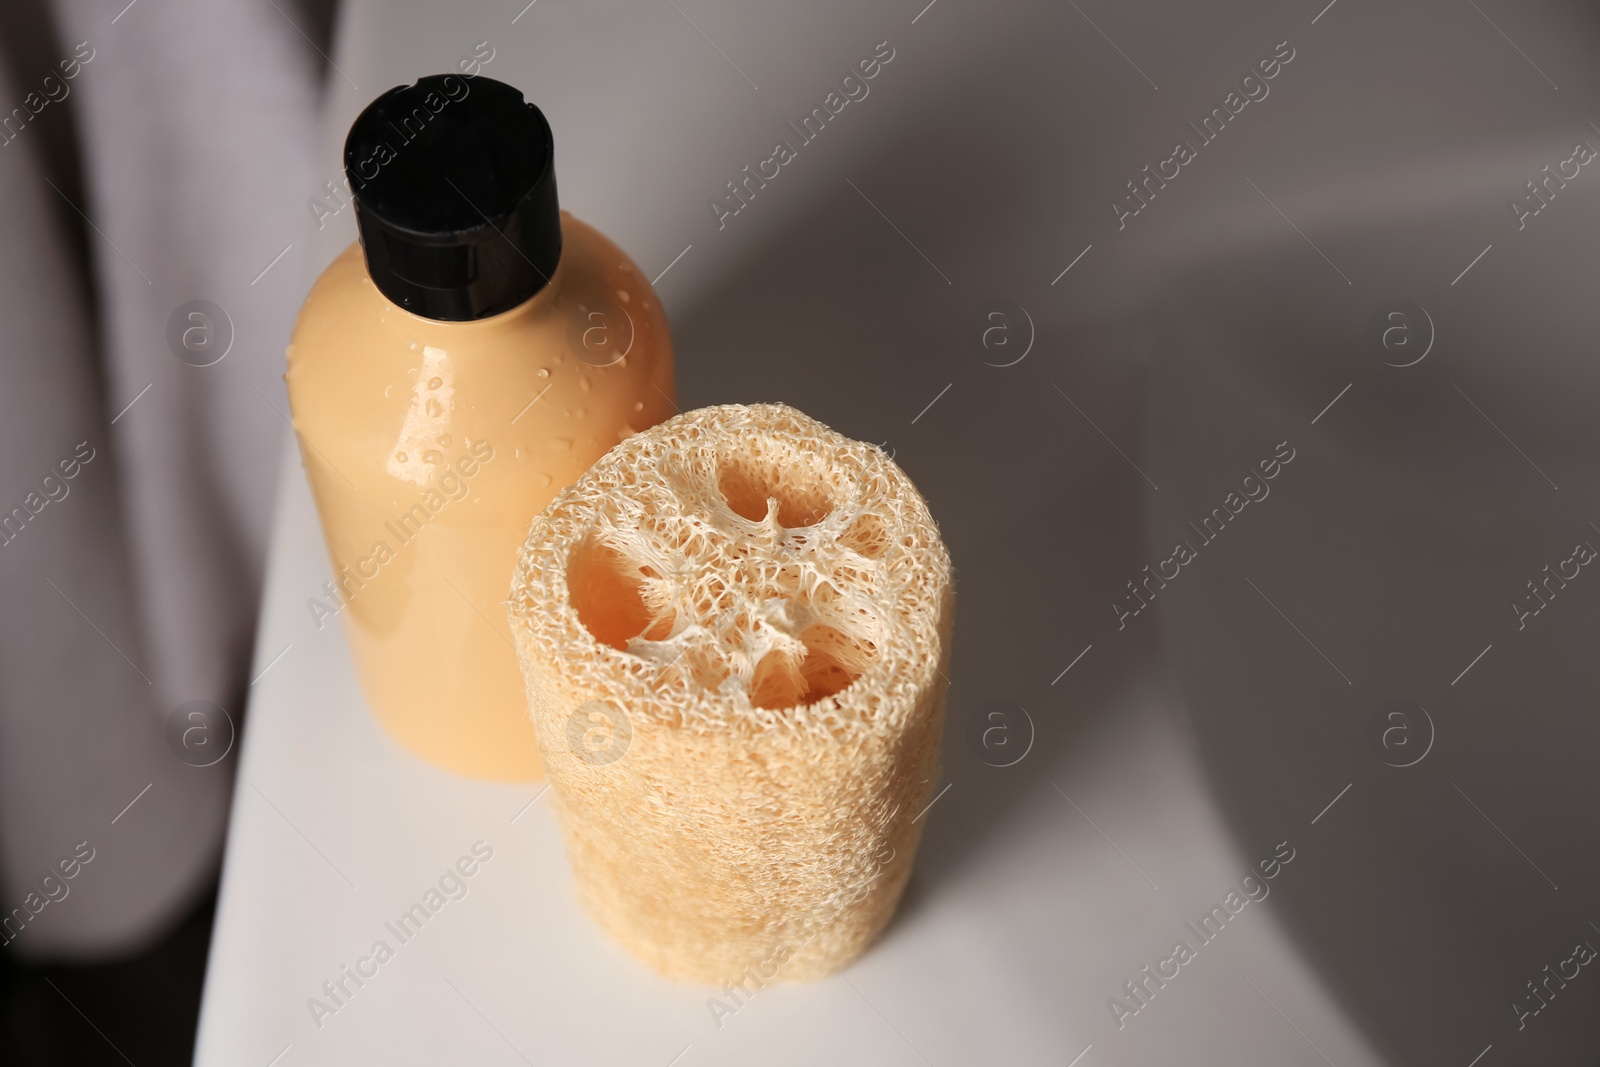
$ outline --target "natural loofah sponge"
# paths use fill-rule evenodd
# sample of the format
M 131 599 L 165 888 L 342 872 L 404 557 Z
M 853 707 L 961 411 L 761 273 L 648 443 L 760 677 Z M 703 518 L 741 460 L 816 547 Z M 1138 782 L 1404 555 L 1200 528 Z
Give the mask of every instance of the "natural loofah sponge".
M 654 969 L 670 977 L 708 983 L 811 979 L 837 969 L 862 952 L 885 926 L 906 884 L 937 773 L 953 602 L 951 563 L 924 501 L 906 475 L 877 447 L 855 442 L 783 404 L 693 410 L 624 440 L 556 498 L 532 523 L 512 584 L 511 615 L 532 716 L 581 900 L 600 926 Z

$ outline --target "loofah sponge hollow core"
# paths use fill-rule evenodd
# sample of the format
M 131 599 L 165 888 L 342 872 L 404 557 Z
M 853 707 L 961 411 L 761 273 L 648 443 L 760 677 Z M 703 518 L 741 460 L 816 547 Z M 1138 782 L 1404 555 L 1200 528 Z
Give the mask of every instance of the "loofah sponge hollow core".
M 905 887 L 937 774 L 953 604 L 952 565 L 924 501 L 907 476 L 876 446 L 855 442 L 783 404 L 693 410 L 624 440 L 556 498 L 533 522 L 512 583 L 510 613 L 533 721 L 582 903 L 611 936 L 662 975 L 705 983 L 812 979 L 836 970 L 861 953 L 886 925 Z

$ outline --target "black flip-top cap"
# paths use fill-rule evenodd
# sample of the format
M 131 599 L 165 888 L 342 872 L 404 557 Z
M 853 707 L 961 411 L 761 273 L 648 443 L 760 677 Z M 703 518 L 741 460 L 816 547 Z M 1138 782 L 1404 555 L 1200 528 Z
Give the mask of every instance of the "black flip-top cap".
M 561 230 L 553 162 L 553 139 L 545 116 L 513 87 L 486 77 L 450 74 L 421 77 L 414 86 L 398 86 L 373 101 L 353 123 L 345 144 L 344 163 L 356 207 L 356 220 L 370 278 L 387 298 L 415 314 L 436 320 L 463 321 L 487 317 L 514 308 L 546 286 L 561 253 Z

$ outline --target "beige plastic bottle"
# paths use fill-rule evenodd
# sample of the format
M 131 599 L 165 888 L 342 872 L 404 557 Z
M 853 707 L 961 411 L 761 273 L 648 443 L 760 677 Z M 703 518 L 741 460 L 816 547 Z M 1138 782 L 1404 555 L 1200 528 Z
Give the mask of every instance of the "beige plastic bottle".
M 368 107 L 352 126 L 344 156 L 362 241 L 346 249 L 316 281 L 300 313 L 289 346 L 286 378 L 294 424 L 333 564 L 333 587 L 312 614 L 342 614 L 362 688 L 379 723 L 406 748 L 438 766 L 475 778 L 525 781 L 541 774 L 505 610 L 516 556 L 532 517 L 611 446 L 675 412 L 671 343 L 664 315 L 649 282 L 628 257 L 598 231 L 558 209 L 552 161 L 552 138 L 544 116 L 514 88 L 488 79 L 445 75 L 391 90 Z

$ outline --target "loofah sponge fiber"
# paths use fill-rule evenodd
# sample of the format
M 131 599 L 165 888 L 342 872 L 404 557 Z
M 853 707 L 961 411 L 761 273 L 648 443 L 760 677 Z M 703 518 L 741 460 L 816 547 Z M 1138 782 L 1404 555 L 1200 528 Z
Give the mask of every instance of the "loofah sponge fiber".
M 514 575 L 510 612 L 533 721 L 582 903 L 605 931 L 655 970 L 672 978 L 709 983 L 811 979 L 837 969 L 862 952 L 886 925 L 905 886 L 937 774 L 953 603 L 952 566 L 926 504 L 909 479 L 879 448 L 851 440 L 783 404 L 693 410 L 625 440 L 558 496 L 533 522 Z

